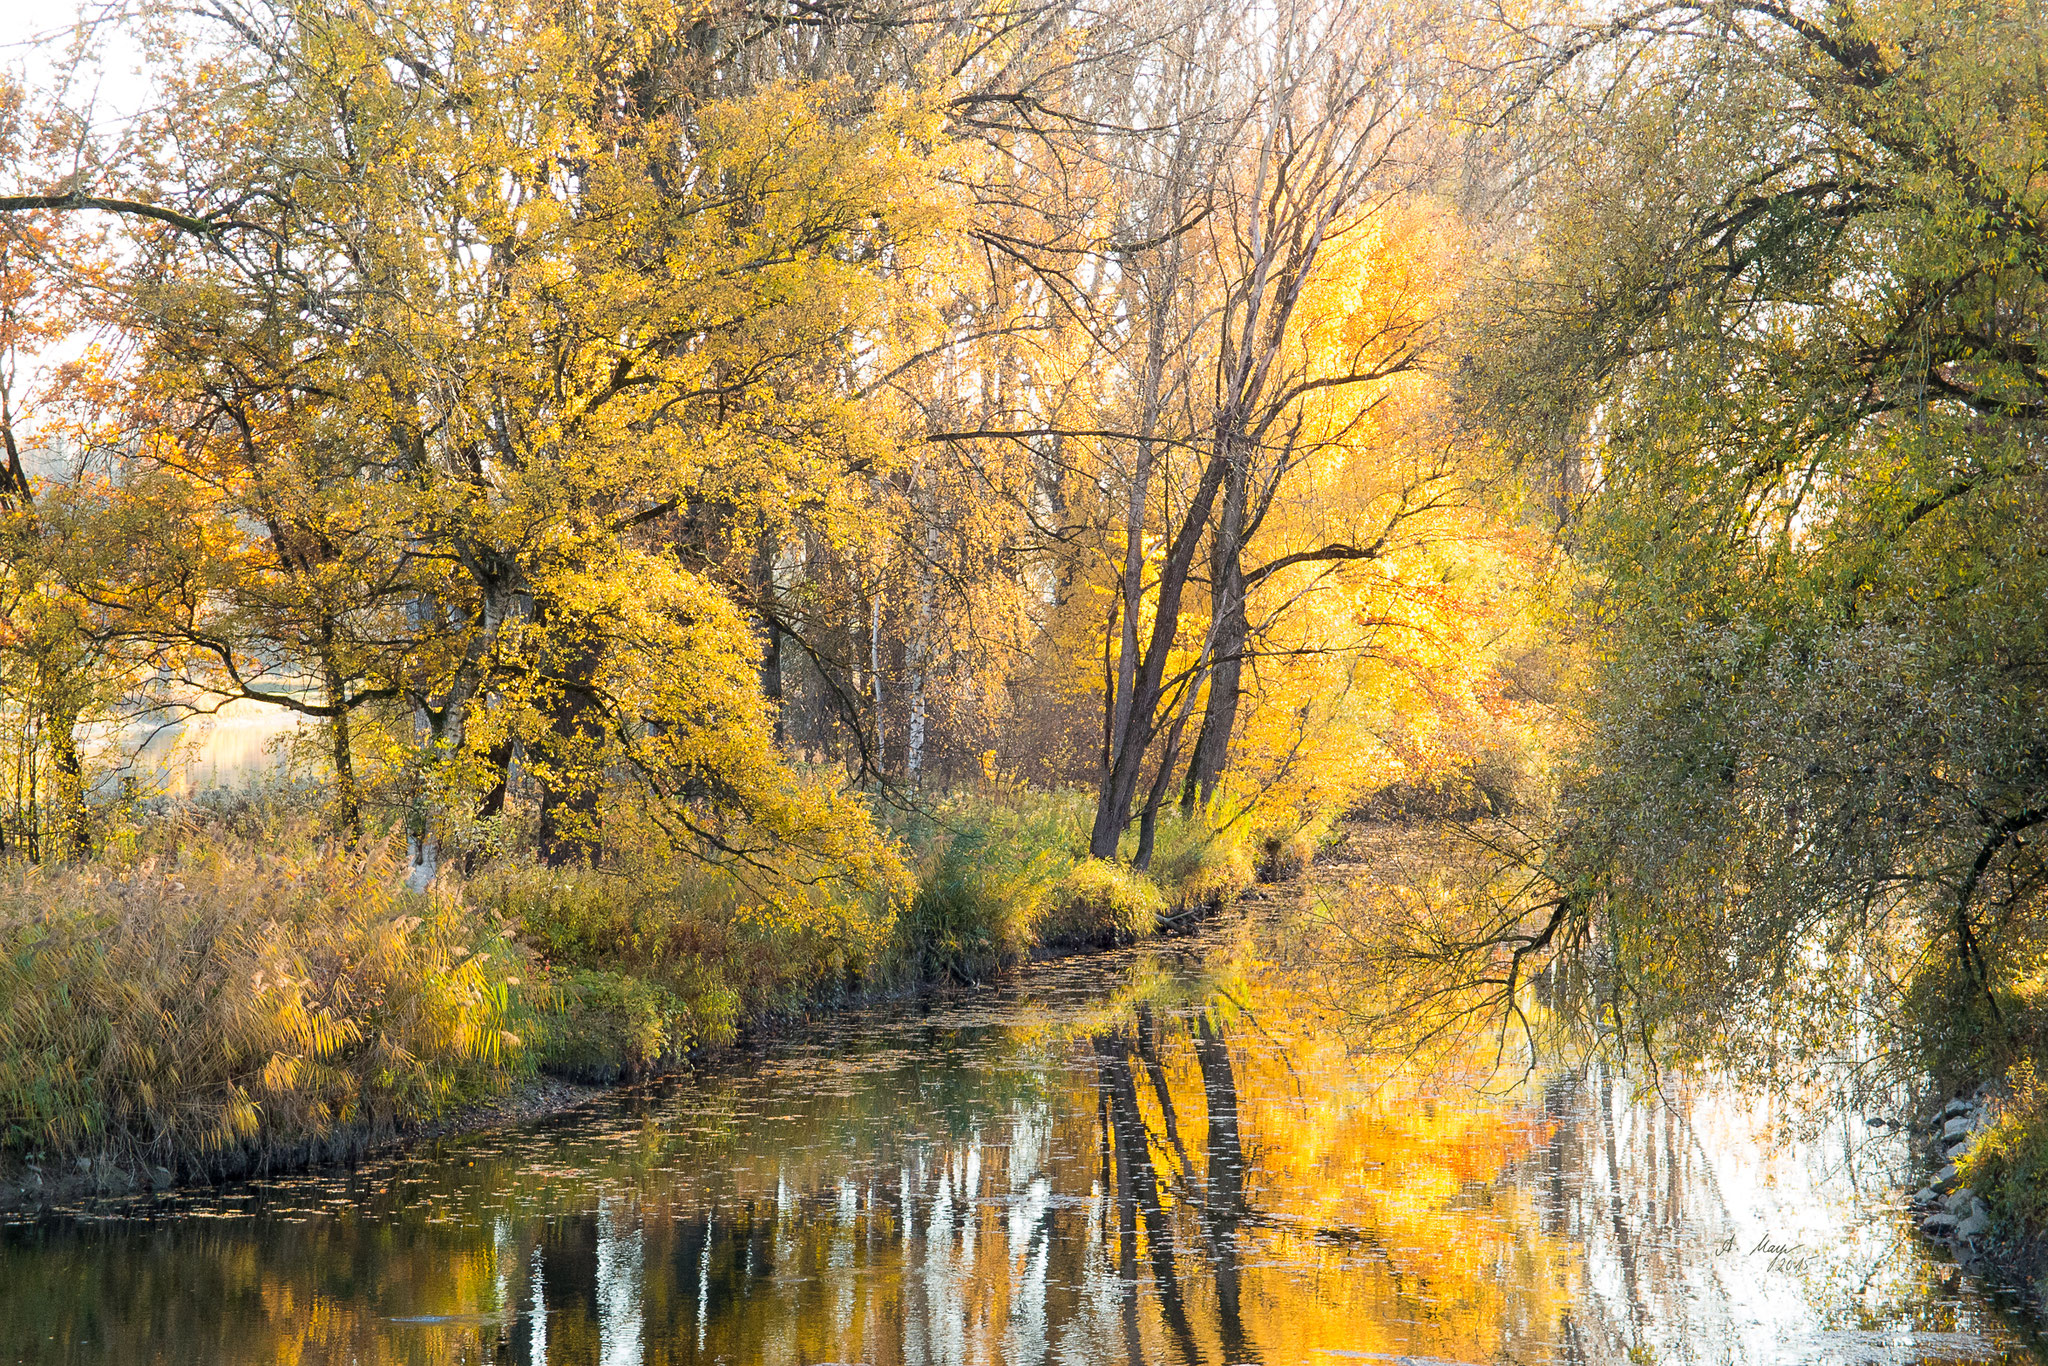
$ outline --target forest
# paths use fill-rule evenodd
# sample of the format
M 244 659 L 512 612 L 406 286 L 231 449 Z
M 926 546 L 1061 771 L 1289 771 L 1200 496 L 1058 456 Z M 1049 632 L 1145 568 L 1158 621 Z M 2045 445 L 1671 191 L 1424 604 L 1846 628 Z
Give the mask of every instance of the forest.
M 2014 1227 L 2048 1228 L 2048 876 L 2038 841 L 2048 818 L 2048 23 L 2030 0 L 1714 0 L 1617 11 L 1406 0 L 998 0 L 611 0 L 135 0 L 60 19 L 0 87 L 0 1167 L 56 1161 L 207 1177 L 344 1150 L 549 1076 L 636 1078 L 788 1020 L 927 984 L 980 982 L 1031 955 L 1132 942 L 1302 871 L 1345 821 L 1430 830 L 1448 852 L 1434 871 L 1319 910 L 1360 1031 L 1420 1053 L 1453 1039 L 1728 1072 L 1782 1090 L 2004 1087 L 2010 1104 L 1970 1156 L 1972 1183 Z M 178 762 L 225 718 L 268 718 L 261 780 L 194 792 Z M 116 102 L 93 73 L 134 68 Z

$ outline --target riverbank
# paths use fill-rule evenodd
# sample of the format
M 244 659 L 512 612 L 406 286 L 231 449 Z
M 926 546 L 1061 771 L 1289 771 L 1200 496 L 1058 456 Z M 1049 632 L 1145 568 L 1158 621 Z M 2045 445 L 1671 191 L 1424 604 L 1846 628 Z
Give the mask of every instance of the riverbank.
M 904 839 L 917 889 L 892 915 L 842 903 L 835 917 L 770 917 L 687 893 L 706 883 L 502 864 L 412 894 L 388 847 L 356 856 L 288 844 L 265 851 L 215 830 L 125 864 L 18 874 L 0 893 L 0 1210 L 32 1208 L 352 1161 L 391 1145 L 535 1118 L 577 1104 L 613 1084 L 712 1062 L 830 1012 L 986 978 L 1023 959 L 1086 952 L 1185 927 L 1266 877 L 1297 869 L 1304 851 L 1280 840 L 1255 860 L 1242 844 L 1166 829 L 1149 876 L 1075 857 L 1077 815 L 1046 801 L 966 811 Z
M 115 1205 L 83 1218 L 0 1221 L 0 1360 L 103 1362 L 176 1355 L 236 1366 L 275 1362 L 632 1359 L 771 1361 L 797 1343 L 823 1361 L 1064 1358 L 1097 1363 L 1377 1358 L 1449 1361 L 1968 1361 L 2037 1362 L 1998 1299 L 1900 1232 L 1873 1176 L 1895 1166 L 1884 1144 L 1845 1156 L 1836 1132 L 1787 1137 L 1760 1107 L 1720 1090 L 1632 1083 L 1619 1069 L 1560 1070 L 1511 1093 L 1425 1067 L 1360 1054 L 1333 1022 L 1301 919 L 1230 908 L 1187 936 L 1030 967 L 990 987 L 864 1011 L 833 1012 L 755 1055 L 668 1081 L 609 1090 L 551 1122 L 396 1148 L 347 1168 L 169 1196 L 142 1219 Z M 1397 833 L 1380 826 L 1353 838 L 1351 854 Z M 1342 850 L 1313 879 L 1341 876 Z
M 1924 1114 L 1913 1127 L 1926 1168 L 1926 1183 L 1907 1198 L 1920 1234 L 1945 1247 L 1962 1269 L 2021 1292 L 2037 1314 L 2048 1312 L 2048 1235 L 2040 1219 L 2048 1194 L 2041 1156 L 2048 1143 L 2041 1121 L 2031 1068 L 2021 1068 L 2018 1075 L 1979 1085 L 1966 1095 L 1949 1099 Z
M 1946 1244 L 1966 1269 L 1987 1262 L 1992 1243 L 1990 1209 L 1962 1172 L 1958 1159 L 1966 1161 L 1975 1136 L 1989 1126 L 1995 1112 L 1993 1099 L 1986 1088 L 1971 1097 L 1951 1099 L 1913 1127 L 1927 1136 L 1920 1150 L 1932 1173 L 1925 1185 L 1908 1197 L 1920 1232 L 1934 1241 Z
M 98 1199 L 130 1197 L 265 1175 L 278 1175 L 375 1158 L 382 1153 L 438 1138 L 463 1136 L 502 1127 L 529 1123 L 574 1109 L 615 1088 L 534 1075 L 518 1082 L 504 1093 L 406 1129 L 364 1130 L 338 1134 L 320 1147 L 251 1155 L 251 1161 L 237 1169 L 216 1171 L 203 1178 L 184 1176 L 162 1165 L 146 1167 L 115 1162 L 75 1164 L 70 1170 L 45 1168 L 41 1163 L 19 1162 L 0 1169 L 0 1216 L 71 1206 Z
M 732 1042 L 657 1059 L 649 1065 L 596 1083 L 542 1073 L 517 1078 L 502 1092 L 450 1112 L 403 1126 L 364 1127 L 333 1133 L 317 1144 L 250 1150 L 199 1169 L 175 1170 L 164 1165 L 85 1158 L 66 1169 L 31 1160 L 0 1161 L 0 1215 L 28 1213 L 109 1198 L 117 1199 L 371 1160 L 433 1139 L 461 1137 L 503 1127 L 527 1124 L 569 1111 L 626 1086 L 692 1071 L 713 1072 L 806 1027 L 816 1018 L 813 1011 L 782 1010 L 751 1023 Z M 852 1010 L 885 1004 L 889 1001 L 946 994 L 980 985 L 940 978 L 885 989 L 848 993 L 814 1004 L 814 1010 Z M 1033 946 L 1024 958 L 1035 963 L 1101 954 L 1153 936 L 1120 934 L 1092 942 Z M 1230 901 L 1214 899 L 1160 924 L 1159 935 L 1186 933 L 1237 900 L 1260 895 L 1255 888 Z

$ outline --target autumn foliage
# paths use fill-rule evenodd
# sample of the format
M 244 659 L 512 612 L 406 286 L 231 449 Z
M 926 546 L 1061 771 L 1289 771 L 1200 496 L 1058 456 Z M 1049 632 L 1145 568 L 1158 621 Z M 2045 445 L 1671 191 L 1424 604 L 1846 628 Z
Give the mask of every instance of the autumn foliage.
M 18 1058 L 45 1056 L 38 992 L 121 990 L 131 967 L 74 957 L 89 926 L 224 923 L 195 970 L 226 980 L 309 981 L 306 1028 L 219 1018 L 214 1130 L 115 1089 L 9 1122 L 70 1145 L 84 1114 L 144 1152 L 196 1151 L 442 1106 L 476 1060 L 527 1058 L 606 1076 L 680 1057 L 765 1012 L 915 978 L 975 979 L 1042 943 L 1115 943 L 1235 894 L 1255 872 L 1294 869 L 1332 812 L 1372 789 L 1516 769 L 1532 737 L 1525 706 L 1498 667 L 1531 647 L 1522 604 L 1546 567 L 1500 464 L 1448 412 L 1448 319 L 1474 253 L 1444 135 L 1464 94 L 1455 63 L 1415 60 L 1452 30 L 1432 9 L 1361 4 L 1251 11 L 1188 0 L 1165 29 L 1151 10 L 765 14 L 723 6 L 217 0 L 135 11 L 147 89 L 132 120 L 110 124 L 57 88 L 8 84 L 0 114 L 0 421 L 9 467 L 0 498 L 0 769 L 8 878 Z M 534 1011 L 579 1021 L 596 1052 L 498 1022 L 519 992 L 412 1043 L 328 997 L 367 961 L 354 939 L 413 942 L 441 922 L 477 963 L 482 935 L 520 936 Z M 230 849 L 203 875 L 137 856 L 183 815 L 163 744 L 221 715 L 277 719 L 273 767 L 303 862 Z M 386 1034 L 433 1079 L 420 1090 L 374 1059 Z M 89 64 L 103 35 L 84 27 L 61 60 Z M 61 884 L 79 905 L 52 920 L 33 907 Z

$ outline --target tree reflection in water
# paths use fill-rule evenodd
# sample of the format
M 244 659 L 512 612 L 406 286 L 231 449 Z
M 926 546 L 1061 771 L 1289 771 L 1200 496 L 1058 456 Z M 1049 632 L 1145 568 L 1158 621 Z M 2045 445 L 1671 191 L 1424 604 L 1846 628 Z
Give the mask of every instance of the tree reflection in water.
M 1033 968 L 1014 984 L 936 1008 L 866 1016 L 772 1051 L 754 1070 L 620 1095 L 539 1126 L 456 1142 L 357 1170 L 168 1201 L 157 1217 L 46 1221 L 0 1233 L 0 1360 L 272 1362 L 1293 1363 L 1418 1357 L 1457 1362 L 1994 1360 L 2012 1338 L 1977 1297 L 1953 1292 L 1883 1217 L 1851 1227 L 1733 1130 L 1735 1109 L 1637 1094 L 1617 1075 L 1548 1078 L 1509 1098 L 1361 1065 L 1277 971 L 1240 969 L 1224 936 L 1201 954 L 1171 947 Z M 1765 1193 L 1817 1222 L 1786 1234 L 1832 1250 L 1812 1264 L 1774 1270 L 1747 1255 Z

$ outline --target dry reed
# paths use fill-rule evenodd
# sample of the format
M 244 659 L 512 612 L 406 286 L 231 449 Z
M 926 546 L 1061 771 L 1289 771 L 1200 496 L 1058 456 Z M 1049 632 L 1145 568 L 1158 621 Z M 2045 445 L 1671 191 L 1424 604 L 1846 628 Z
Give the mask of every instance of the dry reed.
M 27 1161 L 137 1168 L 150 1164 L 194 1174 L 234 1171 L 283 1153 L 332 1150 L 490 1094 L 529 1065 L 521 982 L 532 969 L 503 922 L 444 894 L 408 894 L 389 850 L 259 855 L 243 842 L 197 839 L 167 856 L 119 866 L 0 873 L 0 1154 Z

